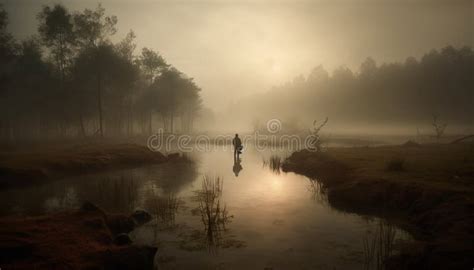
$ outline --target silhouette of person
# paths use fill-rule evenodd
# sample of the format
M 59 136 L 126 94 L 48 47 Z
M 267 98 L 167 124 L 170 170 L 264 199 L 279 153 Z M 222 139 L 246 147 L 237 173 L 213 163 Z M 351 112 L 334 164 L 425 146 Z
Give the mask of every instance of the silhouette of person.
M 236 177 L 238 177 L 239 172 L 244 168 L 241 165 L 241 159 L 237 157 L 234 156 L 234 160 L 233 171 Z
M 232 139 L 232 143 L 234 147 L 234 160 L 237 157 L 238 160 L 239 156 L 240 155 L 243 148 L 241 139 L 238 136 L 238 134 L 235 134 L 235 136 L 233 140 Z

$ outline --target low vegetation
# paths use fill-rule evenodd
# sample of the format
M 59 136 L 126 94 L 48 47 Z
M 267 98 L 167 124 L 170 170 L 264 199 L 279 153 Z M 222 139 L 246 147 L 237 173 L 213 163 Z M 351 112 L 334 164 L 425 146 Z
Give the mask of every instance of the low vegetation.
M 399 146 L 347 148 L 333 148 L 324 153 L 318 153 L 305 150 L 295 153 L 287 159 L 283 165 L 283 170 L 297 172 L 320 181 L 324 187 L 329 203 L 340 210 L 381 216 L 392 220 L 413 234 L 418 241 L 416 244 L 419 248 L 406 249 L 410 252 L 390 259 L 397 262 L 395 269 L 405 268 L 432 269 L 457 269 L 468 268 L 473 265 L 472 259 L 474 235 L 471 228 L 474 227 L 474 219 L 472 215 L 474 192 L 473 184 L 474 172 L 474 144 L 457 144 L 443 145 L 437 144 L 414 147 Z M 397 159 L 386 161 L 386 157 L 404 157 L 403 161 Z
M 279 174 L 280 173 L 281 165 L 283 161 L 283 158 L 279 155 L 272 155 L 267 159 L 263 159 L 262 163 L 263 167 L 267 167 L 273 172 L 277 174 Z
M 205 228 L 206 241 L 209 252 L 217 253 L 217 249 L 221 244 L 222 236 L 222 232 L 226 230 L 226 224 L 230 222 L 233 217 L 228 212 L 225 205 L 221 199 L 223 188 L 223 179 L 219 177 L 214 177 L 204 176 L 201 190 L 196 191 L 196 198 L 199 203 L 199 207 L 198 207 L 201 217 L 202 222 Z
M 394 157 L 387 162 L 386 166 L 386 170 L 389 171 L 404 171 L 405 159 L 401 157 Z
M 8 217 L 0 219 L 0 265 L 6 269 L 153 269 L 153 259 L 157 249 L 153 247 L 130 245 L 130 240 L 126 234 L 133 229 L 136 223 L 132 216 L 117 214 L 107 214 L 92 204 L 87 203 L 79 210 L 52 214 L 44 216 L 30 217 Z M 117 241 L 124 238 L 128 240 L 123 242 Z
M 173 193 L 162 196 L 156 195 L 148 199 L 145 203 L 148 209 L 150 209 L 155 219 L 157 226 L 162 226 L 165 228 L 174 228 L 175 224 L 176 215 L 180 205 L 180 199 Z
M 0 188 L 4 188 L 27 185 L 61 177 L 67 175 L 78 174 L 113 168 L 129 166 L 136 166 L 145 164 L 166 162 L 169 159 L 159 152 L 152 152 L 146 147 L 133 144 L 118 144 L 95 143 L 91 144 L 79 144 L 67 146 L 63 146 L 52 147 L 48 146 L 25 150 L 0 151 Z
M 384 261 L 386 261 L 393 255 L 396 236 L 397 232 L 394 225 L 386 221 L 378 220 L 377 227 L 374 232 L 368 234 L 363 238 L 364 268 L 366 270 L 381 270 L 385 269 Z

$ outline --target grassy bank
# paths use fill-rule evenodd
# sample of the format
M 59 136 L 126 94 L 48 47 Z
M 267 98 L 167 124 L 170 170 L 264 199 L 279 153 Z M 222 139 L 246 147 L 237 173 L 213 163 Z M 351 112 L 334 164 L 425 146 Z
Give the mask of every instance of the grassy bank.
M 152 152 L 147 147 L 134 144 L 121 144 L 91 143 L 89 144 L 65 145 L 51 145 L 34 148 L 12 149 L 0 151 L 0 188 L 4 188 L 20 186 L 32 184 L 69 175 L 73 175 L 100 170 L 154 163 L 162 163 L 169 159 L 159 152 Z
M 412 233 L 419 241 L 388 264 L 395 264 L 397 269 L 405 268 L 418 269 L 469 269 L 474 265 L 472 260 L 474 237 L 474 211 L 474 144 L 451 144 L 449 145 L 425 145 L 348 148 L 331 148 L 323 153 L 304 151 L 294 153 L 283 163 L 283 170 L 302 174 L 320 181 L 331 205 L 341 210 L 385 217 L 394 220 Z
M 154 256 L 157 248 L 131 245 L 122 238 L 127 238 L 126 233 L 132 230 L 137 223 L 133 217 L 120 214 L 107 214 L 91 204 L 85 204 L 81 210 L 51 214 L 46 216 L 28 217 L 4 217 L 0 219 L 0 264 L 3 269 L 152 269 Z

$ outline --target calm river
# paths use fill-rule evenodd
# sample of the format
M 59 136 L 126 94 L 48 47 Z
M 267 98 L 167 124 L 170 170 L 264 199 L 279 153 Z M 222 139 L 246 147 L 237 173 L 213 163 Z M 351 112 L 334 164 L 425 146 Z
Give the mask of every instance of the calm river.
M 192 153 L 193 163 L 172 163 L 94 174 L 51 182 L 41 186 L 4 191 L 0 192 L 0 214 L 38 214 L 79 207 L 84 200 L 88 200 L 111 212 L 130 212 L 136 209 L 146 209 L 155 219 L 132 232 L 131 236 L 135 243 L 155 245 L 159 248 L 155 260 L 159 269 L 366 269 L 368 248 L 375 244 L 382 225 L 380 220 L 341 212 L 332 208 L 327 202 L 317 182 L 301 175 L 280 172 L 272 168 L 269 156 L 278 156 L 282 158 L 288 155 L 282 151 L 260 152 L 250 149 L 244 152 L 240 162 L 235 162 L 229 150 L 218 149 L 208 152 Z M 384 234 L 388 231 L 393 235 L 394 249 L 398 240 L 410 237 L 401 230 L 384 225 Z

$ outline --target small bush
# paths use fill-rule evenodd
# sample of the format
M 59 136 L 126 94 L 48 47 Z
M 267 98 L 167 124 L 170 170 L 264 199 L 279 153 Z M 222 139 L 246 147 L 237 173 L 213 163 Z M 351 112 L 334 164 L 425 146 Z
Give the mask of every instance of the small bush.
M 386 163 L 386 168 L 385 166 L 386 171 L 404 171 L 405 169 L 405 159 L 400 157 L 396 157 L 391 159 Z

